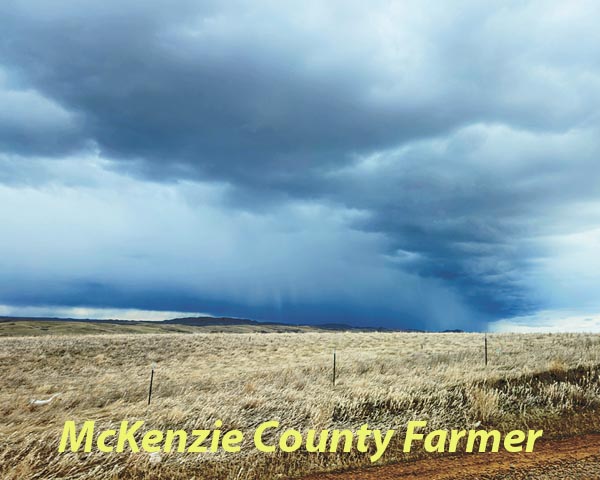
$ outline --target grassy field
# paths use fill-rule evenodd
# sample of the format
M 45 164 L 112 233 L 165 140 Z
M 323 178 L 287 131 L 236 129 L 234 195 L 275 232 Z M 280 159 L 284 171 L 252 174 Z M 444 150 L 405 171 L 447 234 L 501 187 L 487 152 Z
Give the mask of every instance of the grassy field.
M 64 335 L 127 334 L 198 333 L 296 333 L 315 331 L 320 331 L 318 327 L 274 324 L 244 325 L 245 324 L 193 326 L 180 324 L 168 324 L 157 322 L 110 323 L 89 321 L 83 322 L 54 320 L 50 321 L 40 320 L 16 320 L 14 321 L 0 321 L 0 337 Z
M 250 431 L 262 421 L 279 420 L 284 428 L 308 429 L 337 428 L 355 429 L 367 421 L 372 428 L 403 430 L 408 420 L 427 420 L 431 429 L 470 428 L 478 422 L 485 428 L 544 428 L 549 436 L 597 429 L 600 403 L 600 336 L 572 334 L 489 334 L 489 366 L 483 365 L 483 334 L 366 333 L 339 333 L 199 334 L 48 336 L 28 338 L 0 337 L 0 477 L 11 479 L 56 478 L 271 479 L 370 464 L 368 455 L 359 453 L 308 454 L 304 452 L 264 454 L 248 446 L 239 453 L 195 454 L 179 453 L 165 454 L 161 462 L 153 465 L 147 453 L 57 453 L 64 420 L 96 420 L 98 428 L 114 427 L 122 420 L 145 420 L 149 428 L 187 430 L 209 428 L 220 418 L 224 429 Z M 380 463 L 405 460 L 399 444 L 392 444 Z M 148 381 L 152 362 L 156 364 L 152 405 L 147 406 Z M 62 393 L 51 404 L 39 407 L 28 405 L 31 398 L 46 398 L 57 392 Z M 337 350 L 337 385 L 332 387 L 332 349 Z

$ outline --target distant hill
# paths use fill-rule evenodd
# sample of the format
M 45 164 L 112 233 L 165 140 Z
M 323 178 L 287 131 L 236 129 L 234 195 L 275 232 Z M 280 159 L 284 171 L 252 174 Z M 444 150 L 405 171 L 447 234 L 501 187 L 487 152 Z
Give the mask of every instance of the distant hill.
M 162 321 L 161 323 L 170 324 L 176 324 L 196 326 L 207 326 L 252 325 L 278 325 L 274 322 L 261 322 L 254 320 L 240 318 L 222 317 L 184 317 L 182 318 L 176 318 Z
M 203 327 L 208 326 L 221 326 L 242 325 L 262 327 L 277 326 L 281 327 L 306 328 L 321 330 L 338 330 L 343 331 L 348 330 L 371 331 L 390 331 L 392 330 L 382 328 L 358 327 L 346 324 L 331 323 L 310 325 L 297 325 L 274 322 L 266 322 L 247 319 L 226 317 L 185 317 L 183 318 L 177 318 L 163 321 L 164 324 L 173 324 L 195 326 Z
M 315 331 L 391 331 L 386 329 L 376 328 L 362 328 L 344 324 L 298 325 L 273 322 L 263 322 L 247 319 L 220 317 L 194 317 L 178 318 L 161 321 L 143 321 L 112 319 L 84 319 L 41 317 L 0 317 L 0 336 L 78 335 L 91 334 L 144 333 L 296 333 Z

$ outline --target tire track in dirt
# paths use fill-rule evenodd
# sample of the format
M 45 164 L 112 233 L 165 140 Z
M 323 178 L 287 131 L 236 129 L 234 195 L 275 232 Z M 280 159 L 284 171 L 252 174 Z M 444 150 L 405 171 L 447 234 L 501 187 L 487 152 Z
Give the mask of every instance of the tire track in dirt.
M 556 465 L 556 472 L 561 471 L 560 476 L 555 477 L 544 474 L 544 478 L 569 478 L 568 470 L 583 460 L 588 460 L 597 467 L 596 475 L 587 478 L 600 478 L 600 434 L 589 434 L 579 436 L 541 442 L 537 444 L 535 450 L 530 453 L 509 453 L 505 451 L 494 453 L 477 453 L 446 456 L 375 467 L 371 467 L 339 473 L 314 474 L 303 478 L 304 480 L 377 480 L 415 479 L 448 480 L 471 478 L 487 479 L 502 478 L 539 478 L 527 474 Z M 570 478 L 584 478 L 578 476 Z

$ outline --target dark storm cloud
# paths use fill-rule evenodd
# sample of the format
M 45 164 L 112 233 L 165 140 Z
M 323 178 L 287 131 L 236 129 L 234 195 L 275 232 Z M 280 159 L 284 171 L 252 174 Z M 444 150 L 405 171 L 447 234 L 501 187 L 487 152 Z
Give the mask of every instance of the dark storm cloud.
M 562 40 L 563 26 L 513 31 L 535 13 L 522 5 L 509 16 L 501 9 L 474 7 L 460 11 L 431 9 L 431 19 L 423 20 L 410 2 L 396 12 L 390 4 L 378 3 L 366 10 L 351 3 L 321 7 L 314 4 L 282 7 L 241 2 L 226 7 L 192 2 L 160 2 L 156 4 L 108 2 L 94 8 L 69 1 L 50 6 L 45 1 L 6 2 L 1 8 L 2 57 L 27 85 L 34 87 L 70 111 L 81 114 L 86 136 L 96 142 L 107 156 L 144 159 L 148 172 L 209 176 L 278 189 L 304 183 L 304 172 L 351 161 L 354 155 L 449 131 L 462 125 L 482 121 L 496 121 L 536 129 L 565 129 L 596 112 L 584 99 L 590 87 L 582 81 L 563 86 L 576 59 L 547 57 L 546 42 Z M 578 73 L 599 51 L 585 30 L 578 34 L 589 57 L 579 56 Z M 553 95 L 568 95 L 567 102 Z
M 455 121 L 452 111 L 431 116 L 431 102 L 385 106 L 368 97 L 373 67 L 360 63 L 338 66 L 325 57 L 325 65 L 313 67 L 323 47 L 298 25 L 288 25 L 297 32 L 287 30 L 289 19 L 266 15 L 279 13 L 265 9 L 263 17 L 244 19 L 244 12 L 220 12 L 174 15 L 163 22 L 159 10 L 155 19 L 136 10 L 122 12 L 118 4 L 99 17 L 92 12 L 69 15 L 36 13 L 34 3 L 30 9 L 3 11 L 4 56 L 28 82 L 69 109 L 83 113 L 87 136 L 97 142 L 105 155 L 125 159 L 143 159 L 145 173 L 179 175 L 182 170 L 188 175 L 232 180 L 275 189 L 302 182 L 305 170 L 348 161 L 350 153 L 439 131 Z
M 535 307 L 539 300 L 523 285 L 522 278 L 536 259 L 545 254 L 536 243 L 537 237 L 581 230 L 592 227 L 600 221 L 600 213 L 581 215 L 576 205 L 598 200 L 600 180 L 597 164 L 600 150 L 597 131 L 572 131 L 562 134 L 520 133 L 505 127 L 489 126 L 467 128 L 443 140 L 425 141 L 399 151 L 385 152 L 353 168 L 336 174 L 336 191 L 341 192 L 348 205 L 368 209 L 373 213 L 357 225 L 362 229 L 387 232 L 396 251 L 392 257 L 404 270 L 447 280 L 462 290 L 472 303 L 491 313 L 510 315 Z M 573 210 L 565 217 L 565 205 Z
M 462 304 L 456 293 L 434 280 L 426 280 L 390 267 L 382 255 L 388 242 L 380 235 L 348 229 L 348 219 L 356 218 L 356 213 L 313 203 L 289 203 L 260 214 L 224 209 L 219 201 L 220 190 L 195 183 L 155 184 L 96 169 L 93 159 L 71 160 L 71 167 L 85 170 L 75 174 L 84 177 L 94 174 L 96 184 L 89 185 L 52 181 L 36 188 L 0 187 L 0 223 L 9 235 L 0 236 L 2 267 L 0 274 L 0 305 L 17 306 L 64 306 L 186 310 L 270 319 L 308 322 L 342 320 L 363 324 L 414 327 L 417 318 L 421 327 L 439 328 L 447 323 L 468 327 L 474 323 L 470 310 Z M 66 177 L 74 174 L 63 164 L 61 173 Z
M 389 270 L 432 280 L 460 293 L 466 305 L 493 317 L 528 311 L 546 300 L 532 289 L 530 274 L 540 260 L 551 253 L 541 250 L 536 238 L 589 228 L 597 220 L 593 215 L 565 215 L 564 207 L 598 201 L 598 103 L 600 99 L 600 37 L 595 24 L 600 15 L 597 5 L 585 3 L 510 2 L 495 5 L 476 2 L 431 3 L 415 2 L 295 2 L 278 5 L 271 2 L 104 2 L 91 6 L 68 0 L 57 2 L 25 0 L 4 2 L 0 7 L 0 59 L 6 80 L 0 86 L 0 100 L 32 115 L 0 114 L 0 146 L 6 155 L 66 156 L 83 149 L 96 149 L 102 157 L 114 159 L 117 170 L 141 179 L 213 181 L 228 186 L 228 209 L 266 212 L 284 202 L 313 201 L 362 213 L 350 222 L 352 228 L 385 236 L 385 246 L 373 251 L 384 253 Z M 375 310 L 376 292 L 362 311 Z M 178 309 L 186 302 L 169 301 L 165 308 Z M 294 307 L 284 309 L 293 317 Z

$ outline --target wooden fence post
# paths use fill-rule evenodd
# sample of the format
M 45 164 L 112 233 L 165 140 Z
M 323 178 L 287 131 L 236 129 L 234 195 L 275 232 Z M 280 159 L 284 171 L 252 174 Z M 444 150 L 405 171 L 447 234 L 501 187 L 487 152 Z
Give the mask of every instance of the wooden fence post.
M 333 353 L 333 386 L 335 386 L 336 380 L 336 351 L 334 348 Z
M 154 367 L 152 367 L 151 372 L 150 382 L 149 386 L 148 401 L 148 406 L 150 405 L 152 392 L 153 382 L 154 371 Z
M 486 367 L 488 364 L 488 352 L 487 337 L 487 333 L 485 333 L 484 336 L 484 361 Z

